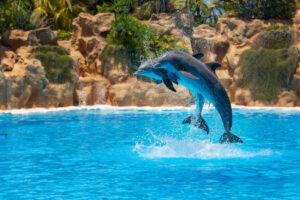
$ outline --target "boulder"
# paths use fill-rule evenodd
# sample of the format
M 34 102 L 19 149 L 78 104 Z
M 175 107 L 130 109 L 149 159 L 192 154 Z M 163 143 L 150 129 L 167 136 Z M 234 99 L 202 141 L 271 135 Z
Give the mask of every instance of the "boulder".
M 247 38 L 250 38 L 256 34 L 263 31 L 264 29 L 264 24 L 262 20 L 258 20 L 256 19 L 252 21 L 245 27 L 245 31 L 243 36 Z
M 105 37 L 109 32 L 112 26 L 112 22 L 116 19 L 115 18 L 113 13 L 100 13 L 94 16 L 88 13 L 81 12 L 78 17 L 73 20 L 72 27 L 73 28 L 72 41 L 76 41 L 78 38 L 83 37 L 98 36 Z
M 57 45 L 57 33 L 50 30 L 52 29 L 49 28 L 42 28 L 38 29 L 29 31 L 19 30 L 11 30 L 4 32 L 2 36 L 2 40 L 3 44 L 9 47 L 13 50 L 15 51 L 17 49 L 22 46 L 33 45 Z
M 241 89 L 237 89 L 235 95 L 235 100 L 234 100 L 237 105 L 250 105 L 253 100 L 252 99 L 251 93 L 250 90 Z
M 246 25 L 246 24 L 243 20 L 235 18 L 220 18 L 217 23 L 216 26 L 216 32 L 222 35 L 231 43 L 237 46 L 245 46 L 245 44 L 247 44 L 248 39 L 244 37 L 246 32 L 247 32 Z
M 292 88 L 295 92 L 295 93 L 300 101 L 300 63 L 299 66 L 296 71 L 296 72 L 293 77 L 292 84 Z
M 148 83 L 140 81 L 135 78 L 132 78 L 127 81 L 128 82 L 116 84 L 111 86 L 109 90 L 109 98 L 112 105 L 117 106 L 187 106 L 191 97 L 190 93 L 182 86 L 177 86 L 176 88 L 177 92 L 175 93 L 171 91 L 161 84 L 157 85 L 153 83 Z
M 228 41 L 223 37 L 219 36 L 221 35 L 216 34 L 216 29 L 209 26 L 205 24 L 202 24 L 194 29 L 194 33 L 192 36 L 191 41 L 192 49 L 194 54 L 200 53 L 204 53 L 204 57 L 203 60 L 208 61 L 213 61 L 222 62 L 225 56 L 230 45 Z
M 7 93 L 6 86 L 7 88 L 6 84 L 7 86 L 6 82 L 6 78 L 3 72 L 2 71 L 1 66 L 0 68 L 0 109 L 5 109 L 7 106 Z
M 29 31 L 27 43 L 29 45 L 58 45 L 57 39 L 58 33 L 54 31 L 53 31 L 49 28 L 42 28 L 30 31 Z
M 216 70 L 216 74 L 218 78 L 221 82 L 225 88 L 225 89 L 229 89 L 232 83 L 232 78 L 229 73 L 228 70 Z
M 189 13 L 181 12 L 177 12 L 173 14 L 167 13 L 152 14 L 150 20 L 146 21 L 140 21 L 143 23 L 151 27 L 160 31 L 164 34 L 172 36 L 178 39 L 179 39 L 178 45 L 185 46 L 192 55 L 193 52 L 191 46 L 191 42 L 190 38 L 193 32 L 193 19 L 190 15 Z
M 80 76 L 89 76 L 92 74 L 97 74 L 101 73 L 102 60 L 100 58 L 103 51 L 106 45 L 104 38 L 108 33 L 112 27 L 112 23 L 115 19 L 113 13 L 101 13 L 94 16 L 87 13 L 80 13 L 78 17 L 74 19 L 72 25 L 73 29 L 70 52 L 71 52 L 71 56 L 76 62 L 78 70 Z
M 7 46 L 14 50 L 18 49 L 19 47 L 27 45 L 28 36 L 29 32 L 22 30 L 11 30 L 4 32 L 2 36 L 2 43 Z
M 130 69 L 131 64 L 129 55 L 128 55 L 126 50 L 122 48 L 115 46 L 111 45 L 107 45 L 101 55 L 101 59 L 102 63 L 101 68 L 101 75 L 108 79 L 111 84 L 115 84 L 118 83 L 123 82 L 130 77 L 130 71 L 132 71 L 132 69 Z
M 14 66 L 17 61 L 17 55 L 12 51 L 8 48 L 0 45 L 0 66 L 1 66 L 3 71 L 12 71 Z
M 34 105 L 31 107 L 48 107 L 46 108 L 53 107 L 58 107 L 73 106 L 74 104 L 74 85 L 70 83 L 66 83 L 64 84 L 49 84 L 49 86 L 42 91 L 42 92 L 39 96 L 39 101 Z
M 110 84 L 109 83 L 105 78 L 99 77 L 80 77 L 77 83 L 76 84 L 75 93 L 76 91 L 76 100 L 79 106 L 80 105 L 89 105 L 102 104 L 106 104 L 107 102 L 107 91 Z
M 296 106 L 297 102 L 297 100 L 298 100 L 296 95 L 294 91 L 283 91 L 283 92 L 279 94 L 277 104 L 276 104 L 277 106 L 286 107 L 292 107 Z
M 241 71 L 241 67 L 240 67 L 234 70 L 233 79 L 234 83 L 235 81 L 236 86 L 241 88 L 242 86 L 243 88 L 243 79 L 242 79 L 243 77 Z

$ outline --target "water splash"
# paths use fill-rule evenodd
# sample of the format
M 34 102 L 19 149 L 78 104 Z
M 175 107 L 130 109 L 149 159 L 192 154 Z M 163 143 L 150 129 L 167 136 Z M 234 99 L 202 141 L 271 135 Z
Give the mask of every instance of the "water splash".
M 163 137 L 159 137 L 153 136 L 152 140 L 148 138 L 145 143 L 143 142 L 137 142 L 133 150 L 135 152 L 141 157 L 146 158 L 152 159 L 157 158 L 182 158 L 207 159 L 216 159 L 239 158 L 249 158 L 259 156 L 271 156 L 274 152 L 270 149 L 265 149 L 253 151 L 248 151 L 242 150 L 243 145 L 239 144 L 215 144 L 208 140 L 203 140 L 188 138 L 179 139 L 177 138 Z

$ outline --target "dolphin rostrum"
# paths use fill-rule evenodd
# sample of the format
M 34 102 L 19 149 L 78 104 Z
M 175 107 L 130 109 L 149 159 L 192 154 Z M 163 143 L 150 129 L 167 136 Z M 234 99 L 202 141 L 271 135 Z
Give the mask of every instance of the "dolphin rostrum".
M 214 72 L 215 68 L 219 67 L 221 65 L 218 63 L 210 63 L 207 68 L 206 64 L 201 62 L 197 59 L 190 55 L 183 52 L 177 51 L 170 51 L 155 59 L 155 69 L 163 69 L 167 71 L 167 77 L 171 76 L 176 77 L 177 82 L 182 85 L 191 90 L 197 101 L 197 113 L 201 114 L 204 102 L 204 99 L 206 99 L 212 103 L 220 115 L 224 126 L 225 132 L 221 137 L 219 141 L 221 143 L 242 143 L 243 141 L 236 135 L 231 132 L 232 122 L 232 110 L 231 106 L 230 101 L 224 87 L 218 79 Z M 148 74 L 143 74 L 146 76 Z M 187 121 L 190 119 L 186 119 Z

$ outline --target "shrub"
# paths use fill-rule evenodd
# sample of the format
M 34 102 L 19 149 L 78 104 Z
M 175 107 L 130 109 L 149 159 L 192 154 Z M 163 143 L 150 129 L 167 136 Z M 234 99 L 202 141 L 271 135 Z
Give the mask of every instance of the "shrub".
M 111 30 L 106 39 L 107 39 L 108 43 L 125 47 L 127 50 L 131 59 L 132 65 L 138 65 L 144 59 L 158 56 L 167 50 L 176 49 L 186 51 L 188 50 L 184 47 L 177 45 L 178 39 L 167 35 L 162 34 L 151 28 L 146 25 L 139 23 L 133 16 L 125 16 L 117 18 L 113 25 Z
M 141 5 L 142 6 L 136 8 L 134 15 L 137 18 L 141 20 L 146 20 L 150 19 L 151 15 L 151 6 L 150 2 L 145 2 L 145 3 Z
M 55 29 L 58 29 L 71 30 L 71 28 L 72 22 L 75 17 L 77 17 L 80 12 L 84 11 L 84 8 L 78 5 L 72 5 L 70 0 L 42 0 L 44 1 L 37 0 L 33 0 L 34 2 L 34 9 L 31 15 L 31 19 L 33 23 L 37 26 L 51 26 Z
M 272 31 L 266 31 L 259 34 L 255 39 L 253 43 L 253 48 L 257 48 L 255 49 L 262 47 L 262 48 L 275 49 L 288 48 L 293 43 L 294 37 L 294 33 L 292 30 L 288 30 L 279 29 Z
M 254 98 L 264 101 L 270 101 L 275 100 L 280 90 L 280 89 L 289 87 L 294 73 L 296 69 L 297 65 L 297 50 L 292 48 L 290 49 L 280 49 L 276 50 L 272 49 L 261 49 L 257 50 L 251 49 L 246 51 L 241 55 L 239 63 L 241 67 L 243 78 L 243 82 L 244 86 L 250 89 Z
M 290 19 L 294 17 L 296 10 L 296 1 L 294 0 L 219 0 L 224 3 L 223 4 L 224 8 L 227 12 L 228 15 L 231 15 L 236 16 L 241 18 L 252 19 L 256 18 L 261 19 L 268 19 L 272 18 L 281 19 Z
M 292 27 L 293 26 L 289 25 L 284 24 L 286 25 L 272 24 L 264 29 L 267 31 L 271 31 L 282 30 L 287 31 L 292 29 Z
M 98 5 L 97 8 L 98 12 L 113 12 L 116 14 L 125 14 L 132 13 L 137 6 L 137 0 L 115 0 L 110 3 L 108 3 L 104 2 L 102 5 Z
M 72 75 L 71 71 L 73 67 L 73 62 L 71 58 L 68 55 L 67 51 L 61 47 L 57 46 L 53 46 L 43 45 L 45 46 L 41 46 L 37 47 L 34 53 L 34 57 L 40 60 L 45 70 L 47 79 L 51 82 L 54 83 L 60 83 L 71 82 L 72 80 Z
M 72 36 L 72 32 L 63 30 L 58 30 L 58 40 L 70 40 Z
M 172 0 L 172 3 L 176 9 L 183 10 L 187 11 L 193 15 L 194 21 L 194 26 L 197 26 L 201 24 L 207 24 L 210 26 L 215 27 L 216 24 L 220 15 L 224 14 L 224 11 L 223 6 L 219 1 L 211 0 L 203 1 L 205 0 Z
M 26 0 L 7 0 L 9 1 L 1 2 L 0 0 L 0 34 L 1 34 L 7 30 L 16 29 L 22 29 L 26 30 L 34 28 L 30 20 L 31 6 L 30 1 Z

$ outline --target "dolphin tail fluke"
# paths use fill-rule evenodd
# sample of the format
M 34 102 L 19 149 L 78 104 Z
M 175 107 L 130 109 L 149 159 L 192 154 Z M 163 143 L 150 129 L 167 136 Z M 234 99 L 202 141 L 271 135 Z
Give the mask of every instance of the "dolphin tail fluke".
M 242 139 L 240 138 L 236 135 L 231 132 L 227 132 L 225 133 L 221 136 L 221 137 L 219 141 L 220 144 L 227 143 L 243 143 Z

